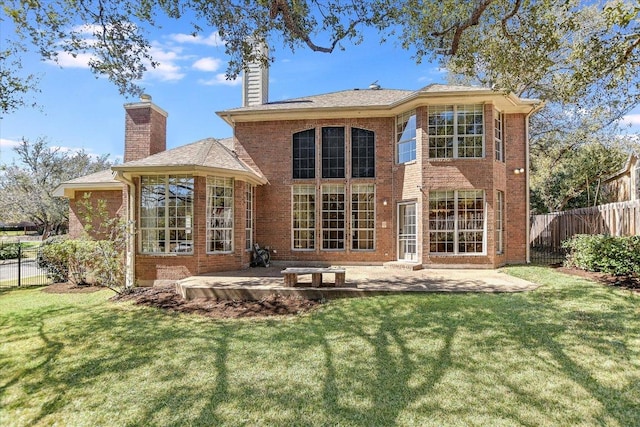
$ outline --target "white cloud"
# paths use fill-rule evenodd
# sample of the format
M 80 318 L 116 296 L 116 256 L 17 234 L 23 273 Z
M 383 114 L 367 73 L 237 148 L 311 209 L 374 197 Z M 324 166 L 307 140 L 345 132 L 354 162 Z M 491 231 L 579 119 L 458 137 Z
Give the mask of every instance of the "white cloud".
M 63 68 L 89 68 L 89 62 L 96 57 L 87 53 L 79 53 L 74 56 L 70 53 L 62 51 L 57 52 L 57 61 L 47 61 L 47 63 L 54 65 L 58 65 Z
M 225 73 L 216 74 L 214 78 L 206 80 L 204 79 L 199 80 L 198 83 L 208 86 L 219 85 L 235 86 L 240 85 L 242 81 L 240 78 L 232 80 L 227 80 Z
M 179 43 L 187 43 L 203 45 L 210 46 L 224 46 L 224 41 L 220 37 L 218 33 L 212 32 L 209 36 L 205 37 L 201 35 L 195 35 L 179 33 L 167 36 L 172 40 Z
M 220 67 L 222 61 L 219 59 L 210 57 L 206 57 L 197 60 L 193 63 L 192 67 L 195 69 L 200 71 L 211 72 L 217 71 Z
M 22 142 L 18 140 L 13 140 L 4 138 L 0 138 L 0 147 L 4 148 L 7 147 L 9 148 L 17 146 Z
M 179 48 L 166 49 L 159 45 L 153 45 L 150 50 L 151 57 L 159 64 L 154 68 L 147 64 L 147 71 L 144 76 L 163 81 L 175 81 L 180 80 L 185 77 L 185 73 L 182 72 L 182 68 L 178 63 L 178 61 L 185 59 L 179 55 L 183 51 Z
M 622 122 L 625 124 L 634 125 L 640 125 L 640 114 L 631 114 L 627 115 L 622 118 Z

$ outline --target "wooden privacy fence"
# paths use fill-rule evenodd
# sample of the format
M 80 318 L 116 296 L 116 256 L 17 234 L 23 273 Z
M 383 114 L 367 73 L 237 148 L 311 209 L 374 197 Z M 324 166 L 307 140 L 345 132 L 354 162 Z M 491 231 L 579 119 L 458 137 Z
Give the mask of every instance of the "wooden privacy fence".
M 537 249 L 542 249 L 555 252 L 560 250 L 563 241 L 577 234 L 602 234 L 616 236 L 623 236 L 640 235 L 640 200 L 613 203 L 587 208 L 582 208 L 566 211 L 532 216 L 531 221 L 530 237 L 531 247 Z

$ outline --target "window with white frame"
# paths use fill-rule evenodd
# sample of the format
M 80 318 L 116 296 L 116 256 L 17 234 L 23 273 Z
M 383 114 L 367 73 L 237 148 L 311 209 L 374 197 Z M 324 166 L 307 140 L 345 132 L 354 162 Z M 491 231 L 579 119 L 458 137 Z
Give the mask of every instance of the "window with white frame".
M 437 254 L 484 254 L 485 214 L 484 190 L 449 190 L 447 191 L 430 191 L 429 196 L 429 223 L 430 253 Z
M 351 225 L 352 243 L 351 248 L 354 250 L 373 250 L 375 246 L 375 188 L 374 184 L 353 184 L 351 190 L 351 219 L 352 217 Z
M 254 210 L 255 190 L 255 186 L 247 183 L 246 186 L 245 197 L 246 201 L 245 208 L 245 249 L 249 250 L 253 250 L 254 236 Z
M 396 118 L 396 141 L 397 163 L 401 164 L 416 160 L 416 111 L 413 110 L 399 115 Z
M 321 213 L 322 217 L 322 249 L 327 250 L 341 250 L 345 249 L 345 235 L 346 231 L 345 210 L 345 186 L 342 184 L 326 184 L 322 186 L 322 209 Z
M 494 135 L 495 155 L 495 159 L 498 161 L 504 162 L 505 160 L 504 146 L 503 133 L 503 113 L 502 113 L 494 109 Z
M 194 180 L 193 176 L 185 175 L 159 175 L 157 176 L 141 176 L 140 181 L 140 252 L 147 254 L 182 253 L 193 254 L 193 236 L 192 231 Z
M 293 250 L 311 250 L 315 249 L 315 234 L 316 224 L 315 216 L 316 204 L 315 202 L 316 194 L 314 185 L 294 185 L 292 188 L 292 212 Z
M 218 253 L 229 253 L 233 251 L 233 192 L 234 180 L 231 178 L 213 177 L 207 177 L 207 251 Z
M 429 158 L 482 158 L 484 154 L 483 109 L 483 105 L 438 106 L 430 107 L 428 116 Z
M 496 222 L 496 252 L 501 255 L 504 251 L 504 193 L 501 191 L 497 191 L 496 195 L 495 214 Z

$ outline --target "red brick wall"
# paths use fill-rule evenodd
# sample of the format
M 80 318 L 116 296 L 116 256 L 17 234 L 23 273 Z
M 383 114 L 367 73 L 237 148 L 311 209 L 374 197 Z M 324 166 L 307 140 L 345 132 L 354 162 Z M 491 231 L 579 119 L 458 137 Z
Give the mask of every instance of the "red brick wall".
M 524 262 L 526 246 L 526 222 L 525 175 L 511 176 L 515 167 L 524 167 L 525 152 L 524 115 L 504 115 L 504 135 L 506 150 L 506 162 L 495 161 L 493 107 L 488 103 L 485 107 L 485 157 L 481 159 L 428 159 L 427 107 L 417 109 L 417 160 L 403 165 L 395 165 L 395 117 L 370 119 L 303 120 L 256 123 L 237 123 L 235 128 L 236 150 L 241 157 L 251 157 L 269 181 L 268 185 L 258 187 L 256 200 L 257 212 L 257 241 L 276 250 L 273 259 L 286 261 L 359 263 L 394 261 L 397 256 L 397 206 L 399 202 L 416 201 L 419 220 L 417 226 L 421 240 L 418 257 L 426 264 L 480 265 L 494 267 L 510 262 Z M 316 249 L 312 251 L 295 251 L 291 249 L 291 186 L 297 183 L 316 184 L 316 214 L 320 213 L 320 184 L 337 182 L 345 184 L 347 191 L 352 182 L 368 182 L 376 183 L 376 250 L 371 252 L 350 251 L 348 237 L 345 250 L 334 252 L 321 250 L 320 217 L 316 221 Z M 486 198 L 486 256 L 441 256 L 429 255 L 428 198 L 429 190 L 447 190 L 484 189 Z M 336 180 L 321 179 L 321 130 L 322 126 L 345 126 L 347 136 L 346 159 L 350 163 L 349 127 L 360 127 L 374 131 L 376 135 L 376 178 L 372 180 L 351 179 L 347 168 L 347 178 Z M 292 136 L 294 132 L 316 128 L 316 180 L 292 180 Z M 495 215 L 494 208 L 497 189 L 505 193 L 505 252 L 502 256 L 495 253 Z M 381 202 L 387 198 L 387 207 Z
M 141 159 L 146 157 L 166 150 L 166 116 L 155 108 L 149 103 L 138 103 L 125 106 L 125 139 L 124 162 Z
M 255 123 L 237 123 L 235 131 L 237 144 L 236 151 L 241 156 L 251 156 L 270 183 L 256 188 L 256 238 L 258 243 L 269 246 L 276 251 L 272 256 L 274 260 L 336 262 L 381 262 L 395 259 L 393 231 L 393 152 L 394 118 L 372 119 L 347 118 L 331 120 L 304 120 Z M 320 187 L 321 183 L 343 183 L 347 191 L 347 204 L 350 204 L 350 185 L 356 183 L 376 183 L 376 251 L 354 251 L 350 249 L 350 234 L 347 229 L 346 249 L 339 251 L 320 250 L 320 220 L 317 215 L 316 249 L 312 251 L 292 251 L 291 186 L 295 184 L 314 184 L 316 188 L 316 201 L 317 213 L 321 202 Z M 345 179 L 321 179 L 321 128 L 327 126 L 345 127 L 347 172 Z M 350 178 L 350 130 L 353 126 L 375 132 L 376 153 L 376 177 L 365 179 Z M 311 128 L 316 128 L 316 180 L 292 180 L 292 134 Z M 346 217 L 347 228 L 350 228 L 349 217 Z M 388 202 L 387 206 L 382 205 L 385 198 Z
M 98 203 L 99 200 L 105 200 L 105 212 L 108 218 L 113 218 L 119 215 L 125 215 L 125 205 L 123 199 L 123 191 L 119 190 L 98 191 L 76 192 L 75 198 L 69 200 L 70 207 L 69 214 L 69 236 L 72 238 L 79 238 L 84 234 L 85 226 L 89 224 L 87 212 L 85 205 L 85 195 L 89 195 L 87 200 L 93 206 L 92 211 L 99 214 Z M 91 223 L 93 231 L 91 235 L 96 238 L 105 238 L 99 233 L 101 222 L 104 220 L 98 215 L 93 215 Z

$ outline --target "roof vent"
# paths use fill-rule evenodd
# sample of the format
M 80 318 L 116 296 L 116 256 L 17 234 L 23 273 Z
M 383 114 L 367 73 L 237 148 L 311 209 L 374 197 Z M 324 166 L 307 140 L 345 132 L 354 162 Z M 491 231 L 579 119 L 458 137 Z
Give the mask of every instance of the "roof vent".
M 140 101 L 142 102 L 149 103 L 153 100 L 152 99 L 151 95 L 143 93 L 143 94 L 140 95 Z
M 378 85 L 378 80 L 375 81 L 369 85 L 369 89 L 372 90 L 380 90 L 381 88 L 379 84 Z

